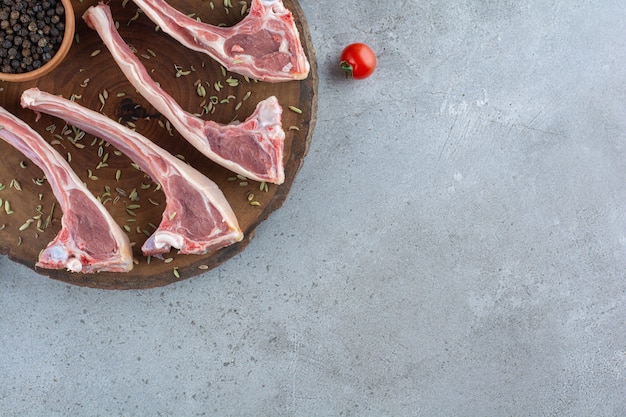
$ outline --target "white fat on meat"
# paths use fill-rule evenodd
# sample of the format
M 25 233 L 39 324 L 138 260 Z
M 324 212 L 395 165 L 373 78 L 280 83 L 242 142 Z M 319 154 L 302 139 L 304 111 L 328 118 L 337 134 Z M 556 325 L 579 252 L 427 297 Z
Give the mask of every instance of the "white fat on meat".
M 129 81 L 144 98 L 159 112 L 170 121 L 174 127 L 189 143 L 214 162 L 234 172 L 254 180 L 278 184 L 284 183 L 284 170 L 283 153 L 285 134 L 281 124 L 282 108 L 274 95 L 260 102 L 254 112 L 244 122 L 224 125 L 208 120 L 204 120 L 184 110 L 152 79 L 143 65 L 118 33 L 108 5 L 100 4 L 87 9 L 83 16 L 88 26 L 96 30 L 118 65 Z
M 252 0 L 249 13 L 236 25 L 229 27 L 222 27 L 200 22 L 175 9 L 163 0 L 133 0 L 148 17 L 165 32 L 188 48 L 209 55 L 230 71 L 266 82 L 277 82 L 306 79 L 310 70 L 310 65 L 302 47 L 298 30 L 293 19 L 292 13 L 286 8 L 281 0 Z
M 243 234 L 238 224 L 235 214 L 218 186 L 196 169 L 178 159 L 137 132 L 122 125 L 97 112 L 86 108 L 73 101 L 41 91 L 36 88 L 31 88 L 23 92 L 21 99 L 22 106 L 63 119 L 69 124 L 105 140 L 116 147 L 133 161 L 162 188 L 166 198 L 166 205 L 161 222 L 157 229 L 146 241 L 142 247 L 142 252 L 147 256 L 160 256 L 170 251 L 172 247 L 177 248 L 181 254 L 205 254 L 242 240 Z
M 0 137 L 20 151 L 43 171 L 63 213 L 61 220 L 61 229 L 56 236 L 40 254 L 35 266 L 48 269 L 66 269 L 73 272 L 91 273 L 104 271 L 117 272 L 128 272 L 133 268 L 132 251 L 128 237 L 102 205 L 85 186 L 62 156 L 26 123 L 0 106 Z

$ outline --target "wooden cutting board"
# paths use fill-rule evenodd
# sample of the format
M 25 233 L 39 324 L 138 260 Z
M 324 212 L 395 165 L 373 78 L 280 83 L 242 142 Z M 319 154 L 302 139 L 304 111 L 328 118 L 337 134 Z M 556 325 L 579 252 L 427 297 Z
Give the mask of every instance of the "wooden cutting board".
M 161 286 L 197 275 L 220 264 L 244 250 L 254 235 L 256 227 L 283 204 L 307 153 L 316 119 L 318 78 L 314 51 L 306 21 L 297 0 L 284 0 L 284 5 L 293 13 L 305 52 L 311 64 L 311 73 L 306 80 L 283 83 L 255 82 L 237 74 L 227 72 L 207 55 L 188 50 L 160 30 L 139 11 L 132 1 L 112 0 L 109 4 L 122 36 L 135 49 L 152 76 L 185 109 L 202 117 L 224 123 L 245 119 L 262 99 L 275 94 L 283 108 L 282 120 L 285 133 L 285 183 L 279 186 L 243 179 L 211 162 L 186 142 L 126 80 L 95 31 L 88 28 L 80 17 L 95 0 L 75 1 L 77 25 L 74 43 L 66 59 L 55 71 L 36 81 L 21 83 L 0 82 L 0 105 L 28 123 L 69 160 L 71 166 L 92 192 L 102 200 L 115 219 L 127 232 L 134 247 L 135 266 L 131 272 L 86 274 L 36 268 L 35 263 L 39 253 L 54 237 L 60 229 L 61 212 L 41 170 L 4 141 L 0 141 L 0 152 L 3 156 L 0 172 L 0 250 L 12 260 L 25 265 L 43 275 L 72 284 L 107 289 L 135 289 Z M 160 222 L 164 206 L 164 195 L 153 182 L 133 166 L 131 161 L 112 146 L 91 135 L 77 138 L 74 130 L 59 119 L 44 115 L 36 122 L 34 112 L 20 108 L 19 97 L 24 90 L 35 86 L 42 90 L 69 98 L 73 96 L 77 102 L 117 120 L 133 118 L 137 131 L 201 171 L 220 186 L 236 214 L 245 236 L 242 242 L 206 255 L 180 255 L 174 250 L 162 260 L 145 258 L 139 248 Z M 251 2 L 232 2 L 233 7 L 226 7 L 221 0 L 170 0 L 171 5 L 188 14 L 192 13 L 205 22 L 230 26 L 240 20 Z

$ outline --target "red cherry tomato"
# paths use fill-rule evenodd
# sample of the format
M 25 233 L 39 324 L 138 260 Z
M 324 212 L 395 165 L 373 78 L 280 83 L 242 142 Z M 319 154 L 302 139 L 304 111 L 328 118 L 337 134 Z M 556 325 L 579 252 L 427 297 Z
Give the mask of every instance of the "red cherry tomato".
M 340 57 L 341 61 L 340 66 L 346 73 L 346 78 L 363 79 L 369 77 L 374 71 L 377 63 L 376 56 L 370 47 L 363 43 L 352 43 L 345 47 Z

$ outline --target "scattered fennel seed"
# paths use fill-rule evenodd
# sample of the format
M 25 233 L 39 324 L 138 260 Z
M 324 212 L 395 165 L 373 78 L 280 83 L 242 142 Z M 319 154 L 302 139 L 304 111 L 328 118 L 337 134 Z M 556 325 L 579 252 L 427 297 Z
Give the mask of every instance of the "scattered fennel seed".
M 169 219 L 170 221 L 174 219 L 176 217 L 177 213 L 175 211 L 173 212 L 169 215 Z
M 180 274 L 178 270 L 178 267 L 174 267 L 173 269 L 173 273 L 176 278 L 180 278 Z
M 11 209 L 10 202 L 7 200 L 5 200 L 4 203 L 4 207 L 6 214 L 12 214 L 15 212 Z
M 207 270 L 209 269 L 208 265 L 202 264 L 198 266 L 198 269 L 203 270 Z
M 138 9 L 134 16 L 130 18 L 127 24 L 128 27 L 133 21 L 134 21 L 138 19 L 140 14 Z
M 175 259 L 171 257 L 167 258 L 165 258 L 164 261 L 164 263 L 170 263 Z
M 202 83 L 198 84 L 196 91 L 198 95 L 198 96 L 203 97 L 207 96 L 206 95 L 206 89 Z
M 291 106 L 290 104 L 289 109 L 296 113 L 301 114 L 302 114 L 302 110 L 297 107 L 293 106 Z
M 33 219 L 28 219 L 24 224 L 20 226 L 18 230 L 21 231 L 23 231 L 27 229 L 34 221 Z
M 97 49 L 93 51 L 90 55 L 92 57 L 94 57 L 101 53 L 101 50 L 99 49 Z
M 22 160 L 21 162 L 20 160 L 20 167 L 24 169 L 27 168 L 26 162 Z
M 22 189 L 20 184 L 18 180 L 14 179 L 12 179 L 10 183 L 10 187 L 12 187 L 19 191 L 23 190 Z
M 131 229 L 128 225 L 124 225 L 123 227 L 126 232 L 130 232 L 131 230 Z
M 257 201 L 251 201 L 249 204 L 252 206 L 261 206 L 261 203 Z
M 133 188 L 130 193 L 128 197 L 131 201 L 138 201 L 139 199 L 139 197 L 136 188 Z
M 116 172 L 115 177 L 116 181 L 119 181 L 121 177 L 121 170 L 118 169 Z

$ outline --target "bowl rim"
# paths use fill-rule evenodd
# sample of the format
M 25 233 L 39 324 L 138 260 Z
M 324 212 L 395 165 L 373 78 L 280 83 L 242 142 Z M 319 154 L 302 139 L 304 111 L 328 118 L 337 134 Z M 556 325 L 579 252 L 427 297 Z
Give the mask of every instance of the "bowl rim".
M 50 61 L 39 68 L 32 71 L 21 73 L 4 73 L 0 72 L 0 81 L 17 82 L 31 81 L 47 74 L 57 67 L 67 55 L 73 42 L 75 27 L 75 15 L 73 6 L 71 0 L 61 0 L 64 7 L 65 25 L 63 40 L 57 51 Z

